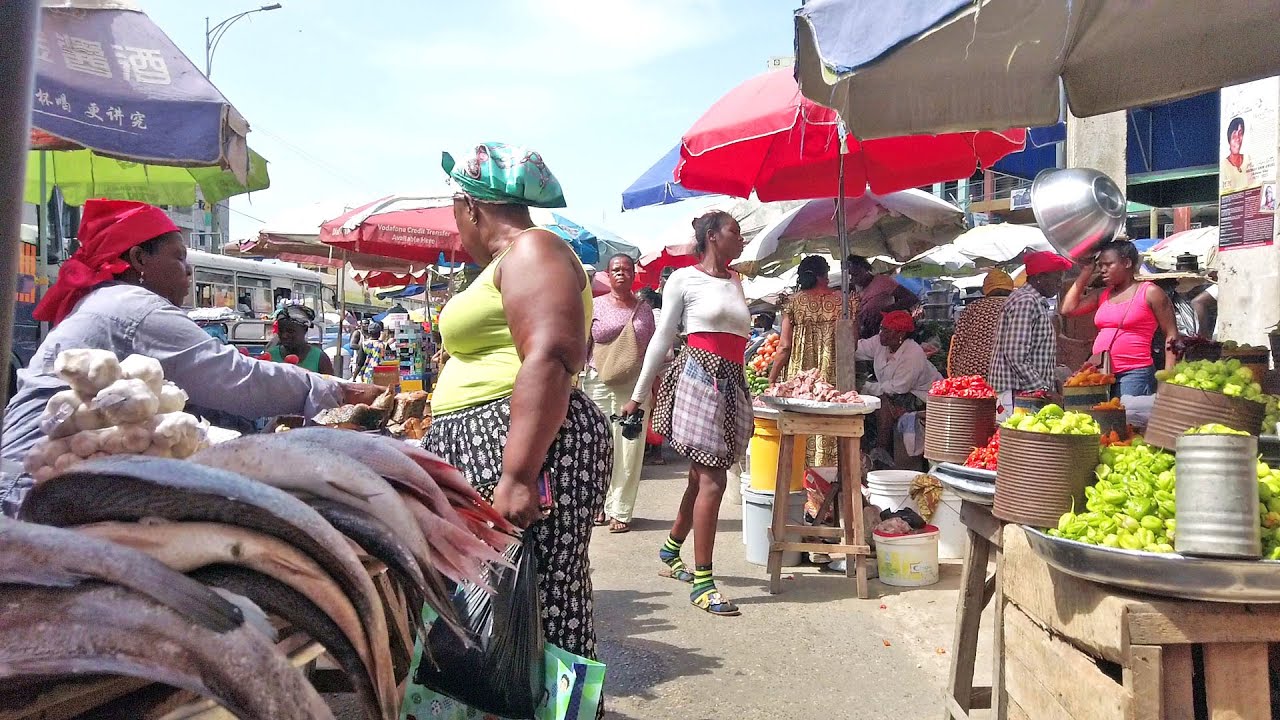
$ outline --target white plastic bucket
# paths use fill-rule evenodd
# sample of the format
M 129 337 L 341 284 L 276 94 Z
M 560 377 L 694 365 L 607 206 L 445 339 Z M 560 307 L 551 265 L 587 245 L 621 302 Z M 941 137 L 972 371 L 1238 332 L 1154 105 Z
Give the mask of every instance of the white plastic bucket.
M 919 513 L 918 504 L 910 496 L 910 484 L 921 473 L 917 471 L 884 470 L 868 472 L 867 483 L 870 503 L 883 509 L 893 511 L 909 508 Z M 944 559 L 963 559 L 965 546 L 965 529 L 959 518 L 961 499 L 948 488 L 944 488 L 941 500 L 929 522 L 939 530 L 939 556 Z
M 914 587 L 933 585 L 939 581 L 938 539 L 939 535 L 938 528 L 929 524 L 923 533 L 897 536 L 875 533 L 878 572 L 880 581 L 891 586 Z
M 767 566 L 770 546 L 769 533 L 773 518 L 773 493 L 766 493 L 743 489 L 745 507 L 742 524 L 742 533 L 745 545 L 745 559 L 750 563 L 761 566 Z M 798 525 L 803 523 L 805 492 L 800 491 L 790 493 L 788 510 L 790 523 Z M 796 566 L 802 564 L 802 554 L 798 551 L 785 551 L 782 556 L 782 566 Z

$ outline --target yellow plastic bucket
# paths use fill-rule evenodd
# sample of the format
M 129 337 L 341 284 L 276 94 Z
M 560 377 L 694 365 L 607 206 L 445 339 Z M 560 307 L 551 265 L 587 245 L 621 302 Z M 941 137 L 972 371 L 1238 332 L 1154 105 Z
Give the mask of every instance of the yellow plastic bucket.
M 755 417 L 754 422 L 754 432 L 749 444 L 748 450 L 750 458 L 750 489 L 759 492 L 774 492 L 776 486 L 781 434 L 778 430 L 776 420 L 769 418 Z M 793 458 L 790 491 L 795 492 L 803 489 L 803 480 L 806 467 L 806 454 L 807 436 L 796 435 L 795 440 L 795 452 Z

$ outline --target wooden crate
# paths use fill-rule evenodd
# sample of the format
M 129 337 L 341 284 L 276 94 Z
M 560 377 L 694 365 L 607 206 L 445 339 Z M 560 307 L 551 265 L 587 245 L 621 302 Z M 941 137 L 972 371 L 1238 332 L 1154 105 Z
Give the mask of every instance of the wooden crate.
M 1021 526 L 1006 527 L 1001 565 L 1004 612 L 1004 680 L 1009 718 L 1104 720 L 1280 720 L 1280 606 L 1213 603 L 1175 600 L 1129 593 L 1054 571 L 1031 550 Z

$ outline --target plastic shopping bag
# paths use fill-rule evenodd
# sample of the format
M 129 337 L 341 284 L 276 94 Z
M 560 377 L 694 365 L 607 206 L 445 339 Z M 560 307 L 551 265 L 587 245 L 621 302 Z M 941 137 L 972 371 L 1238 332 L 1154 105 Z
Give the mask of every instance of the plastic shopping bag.
M 540 702 L 535 715 L 536 720 L 595 720 L 602 699 L 605 665 L 573 654 L 547 642 L 544 646 L 545 680 Z M 401 712 L 401 720 L 509 720 L 473 709 L 464 703 L 431 690 L 410 685 Z
M 537 588 L 537 561 L 533 536 L 531 532 L 505 553 L 514 567 L 491 566 L 485 573 L 493 594 L 471 583 L 460 584 L 452 598 L 470 638 L 469 645 L 441 623 L 433 624 L 426 634 L 425 646 L 417 649 L 416 668 L 412 675 L 414 684 L 493 716 L 518 720 L 533 720 L 544 695 L 544 648 L 540 606 Z M 426 713 L 431 719 L 442 716 Z

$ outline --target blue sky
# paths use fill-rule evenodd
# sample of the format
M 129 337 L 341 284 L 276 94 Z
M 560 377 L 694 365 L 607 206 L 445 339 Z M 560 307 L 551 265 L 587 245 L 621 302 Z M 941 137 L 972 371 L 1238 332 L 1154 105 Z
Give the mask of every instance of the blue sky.
M 602 224 L 637 242 L 689 214 L 679 205 L 620 213 L 620 192 L 669 149 L 712 102 L 741 81 L 765 70 L 768 57 L 791 54 L 793 2 L 785 0 L 386 0 L 282 0 L 283 9 L 247 16 L 226 34 L 214 58 L 212 80 L 251 123 L 250 145 L 270 160 L 271 189 L 232 200 L 231 238 L 254 235 L 261 222 L 315 203 L 352 206 L 391 193 L 420 193 L 442 188 L 439 151 L 460 149 L 478 141 L 499 140 L 539 149 L 565 188 L 569 217 Z M 141 0 L 142 7 L 199 66 L 204 65 L 204 16 L 217 20 L 261 4 L 252 0 Z

